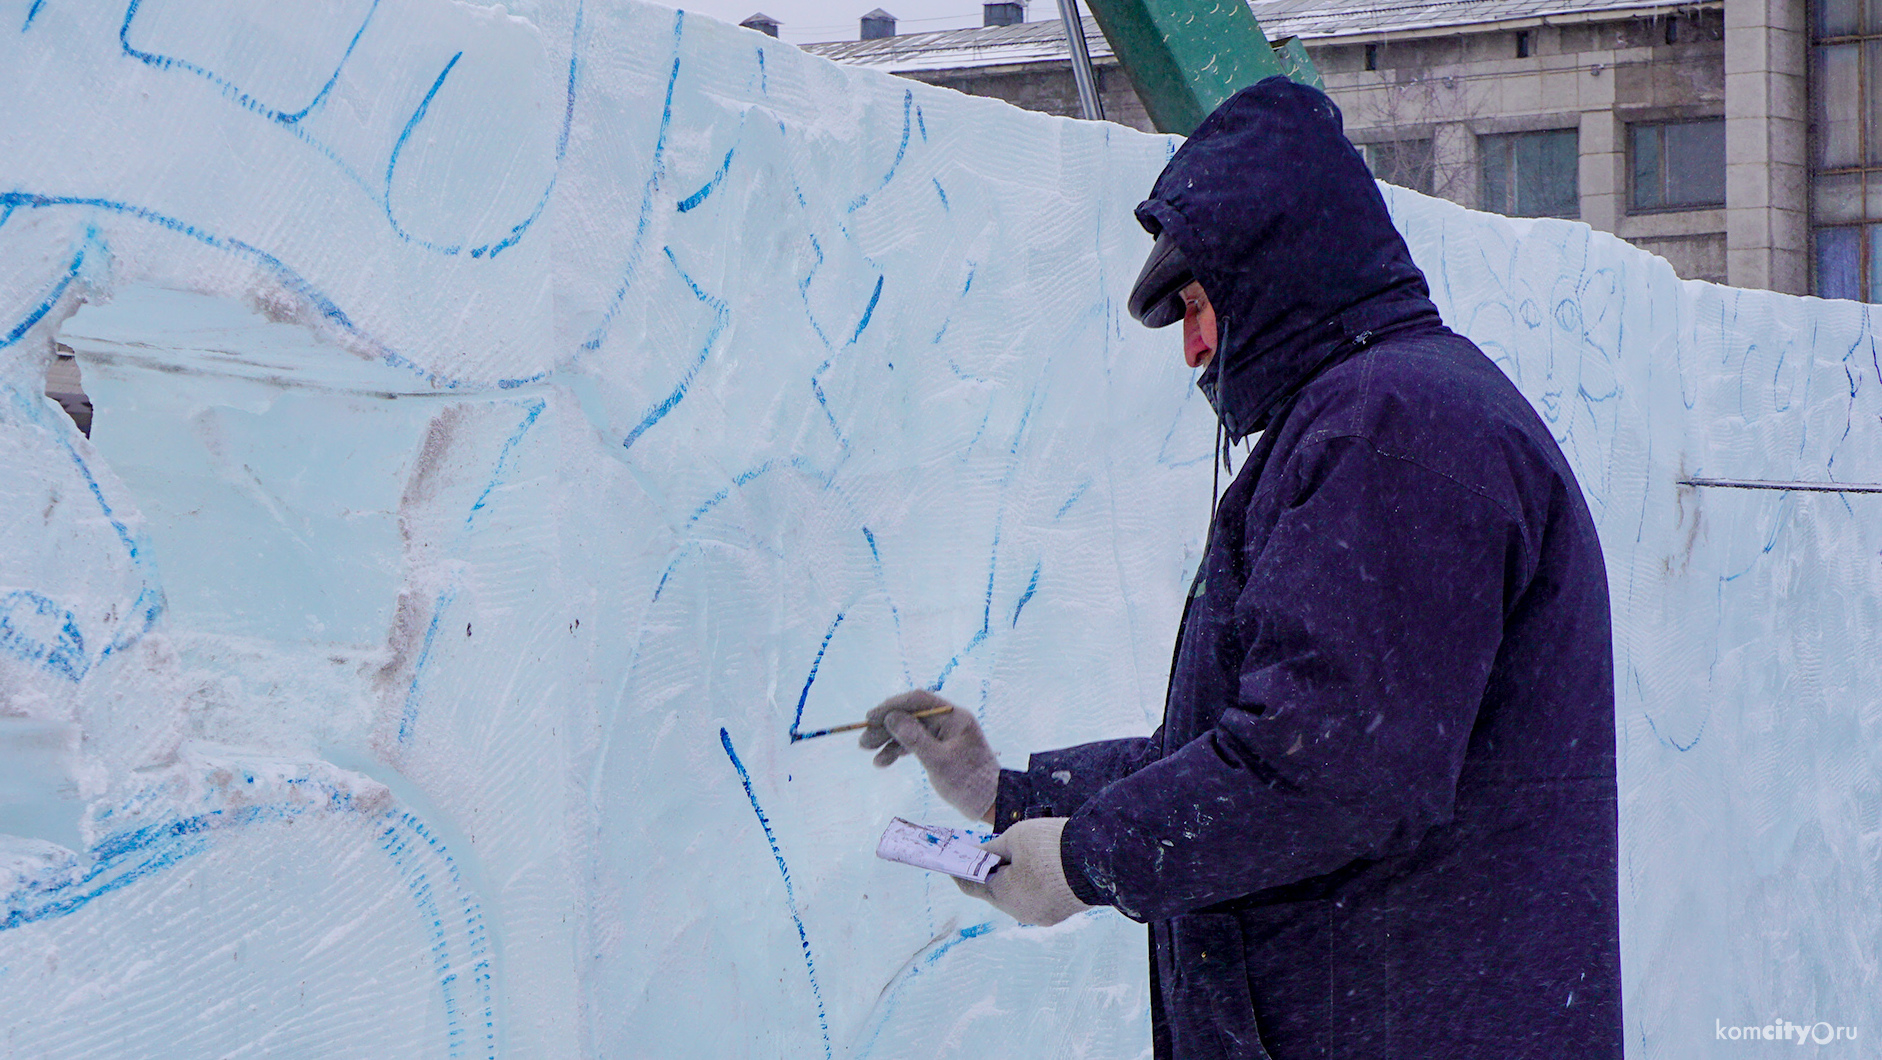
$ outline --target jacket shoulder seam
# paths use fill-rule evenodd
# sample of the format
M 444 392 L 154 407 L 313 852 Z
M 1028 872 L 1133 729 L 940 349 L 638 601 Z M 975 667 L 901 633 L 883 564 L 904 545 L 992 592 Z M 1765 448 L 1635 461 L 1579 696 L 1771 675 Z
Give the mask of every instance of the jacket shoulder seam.
M 1303 441 L 1302 449 L 1310 447 L 1324 447 L 1327 442 L 1348 439 L 1362 443 L 1377 456 L 1416 468 L 1438 478 L 1451 483 L 1459 488 L 1484 500 L 1517 525 L 1523 525 L 1524 521 L 1519 513 L 1513 511 L 1500 500 L 1481 488 L 1409 456 L 1381 449 L 1372 438 L 1362 433 L 1347 431 L 1328 433 Z

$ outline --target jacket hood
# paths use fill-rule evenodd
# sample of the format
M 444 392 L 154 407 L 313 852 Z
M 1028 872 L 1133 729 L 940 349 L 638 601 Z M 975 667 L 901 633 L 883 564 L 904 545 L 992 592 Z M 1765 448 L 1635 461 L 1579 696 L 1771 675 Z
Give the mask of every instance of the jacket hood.
M 1363 160 L 1344 135 L 1340 111 L 1324 93 L 1277 76 L 1239 91 L 1210 114 L 1173 156 L 1135 215 L 1152 235 L 1171 234 L 1214 306 L 1218 327 L 1218 352 L 1198 380 L 1233 440 L 1264 428 L 1273 410 L 1325 367 L 1383 335 L 1415 324 L 1441 324 L 1422 273 L 1413 261 Z

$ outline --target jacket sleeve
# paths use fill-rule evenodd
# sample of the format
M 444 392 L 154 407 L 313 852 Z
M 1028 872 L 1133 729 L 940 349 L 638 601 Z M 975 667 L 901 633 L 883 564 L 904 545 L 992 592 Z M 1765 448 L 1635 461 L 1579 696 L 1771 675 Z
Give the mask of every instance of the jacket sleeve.
M 1520 518 L 1489 498 L 1417 463 L 1381 453 L 1362 438 L 1334 438 L 1298 448 L 1282 468 L 1286 507 L 1258 554 L 1244 556 L 1249 576 L 1234 606 L 1235 643 L 1245 645 L 1236 694 L 1211 730 L 1096 793 L 1071 816 L 1060 847 L 1069 879 L 1083 900 L 1114 905 L 1134 920 L 1160 919 L 1323 874 L 1355 861 L 1408 852 L 1434 826 L 1449 821 L 1464 752 L 1502 635 L 1506 583 L 1526 582 L 1531 562 Z
M 1152 736 L 1100 741 L 1031 755 L 1026 771 L 1002 770 L 995 805 L 995 829 L 1003 830 L 1017 821 L 1035 817 L 1068 817 L 1098 791 L 1155 759 L 1162 729 Z

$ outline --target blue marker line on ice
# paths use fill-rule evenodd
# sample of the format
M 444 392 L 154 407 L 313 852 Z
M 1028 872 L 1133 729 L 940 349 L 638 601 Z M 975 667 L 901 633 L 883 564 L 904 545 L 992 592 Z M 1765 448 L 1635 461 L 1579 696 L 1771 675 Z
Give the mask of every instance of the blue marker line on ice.
M 846 451 L 849 447 L 849 441 L 830 406 L 827 396 L 821 384 L 822 377 L 835 361 L 834 352 L 812 372 L 810 383 L 813 395 L 830 426 L 837 442 Z M 845 342 L 845 347 L 855 344 L 870 324 L 883 292 L 885 274 L 880 274 L 851 337 Z M 830 346 L 829 340 L 809 307 L 808 286 L 818 267 L 823 263 L 823 252 L 813 233 L 810 238 L 818 259 L 812 270 L 799 284 L 800 294 L 804 302 L 806 315 L 817 334 L 826 347 Z
M 993 632 L 991 622 L 991 604 L 997 577 L 998 561 L 1004 518 L 1006 492 L 1018 467 L 1016 459 L 1009 463 L 1001 484 L 999 509 L 995 519 L 987 582 L 983 597 L 983 616 L 981 626 L 972 636 L 966 646 L 946 663 L 935 680 L 926 687 L 930 692 L 939 692 L 964 658 L 989 639 Z M 1040 399 L 1036 390 L 1022 411 L 1021 419 L 1009 444 L 1010 454 L 1016 458 L 1028 431 L 1032 415 Z M 1020 611 L 1036 589 L 1039 572 L 1036 568 L 1031 582 L 1014 611 L 1013 624 L 1017 624 Z
M 571 39 L 569 68 L 565 88 L 565 108 L 558 136 L 554 169 L 546 186 L 529 216 L 512 227 L 509 235 L 495 243 L 472 249 L 471 254 L 473 258 L 486 255 L 491 257 L 517 243 L 541 216 L 556 188 L 566 156 L 578 88 L 580 47 L 585 13 L 585 3 L 577 3 Z
M 971 637 L 967 645 L 947 662 L 933 683 L 927 686 L 929 691 L 938 693 L 966 655 L 972 652 L 989 638 L 992 632 L 991 623 L 991 603 L 997 572 L 997 564 L 1000 541 L 1000 522 L 1003 518 L 1003 501 L 1002 512 L 996 519 L 987 583 L 983 598 L 983 618 L 980 627 Z M 1018 608 L 1013 615 L 1015 625 L 1018 617 Z
M 1000 521 L 996 519 L 989 566 L 989 573 L 983 599 L 983 619 L 981 630 L 983 634 L 989 631 L 991 626 L 991 605 L 997 571 L 997 558 L 1000 544 L 1001 530 Z
M 351 792 L 303 776 L 282 779 L 298 795 L 289 801 L 250 803 L 142 825 L 104 835 L 83 858 L 74 858 L 34 878 L 24 879 L 9 893 L 0 896 L 0 932 L 75 914 L 100 898 L 152 878 L 214 848 L 216 835 L 258 824 L 288 824 L 314 813 L 372 815 L 367 820 L 376 822 L 378 844 L 408 884 L 424 931 L 428 930 L 447 1015 L 446 1036 L 449 1055 L 462 1057 L 464 1032 L 459 1025 L 458 976 L 450 961 L 445 912 L 437 898 L 442 891 L 454 897 L 461 916 L 470 962 L 470 987 L 475 991 L 485 1034 L 481 1057 L 495 1058 L 497 1040 L 491 953 L 480 904 L 464 885 L 454 858 L 423 821 L 403 810 L 366 810 L 356 803 Z M 436 858 L 448 877 L 443 888 L 434 887 L 424 868 L 408 855 L 418 850 Z M 100 823 L 116 819 L 117 810 L 108 808 L 97 815 Z
M 287 112 L 265 105 L 225 78 L 205 68 L 183 60 L 138 49 L 130 43 L 129 36 L 142 0 L 130 0 L 119 33 L 120 46 L 124 54 L 159 69 L 179 69 L 203 78 L 215 85 L 224 95 L 239 105 L 272 121 L 291 126 L 304 118 L 328 98 L 377 10 L 380 0 L 374 0 L 354 33 L 332 72 L 312 99 L 297 111 Z M 28 25 L 40 6 L 37 1 L 28 17 Z
M 389 348 L 359 328 L 341 308 L 305 278 L 274 255 L 244 241 L 215 234 L 180 219 L 128 203 L 108 199 L 72 196 L 52 196 L 18 191 L 0 192 L 0 207 L 41 209 L 57 207 L 97 208 L 149 223 L 207 246 L 262 265 L 287 290 L 303 298 L 328 321 L 380 350 L 380 357 L 387 365 L 409 371 L 438 389 L 455 390 L 470 384 L 425 370 L 409 358 Z M 497 380 L 498 388 L 508 389 L 540 381 L 548 376 L 547 371 L 526 377 Z
M 81 249 L 67 268 L 64 274 L 38 304 L 33 308 L 11 329 L 0 337 L 0 348 L 15 344 L 36 324 L 55 307 L 79 272 L 83 263 L 83 250 Z
M 267 814 L 269 807 L 252 806 L 230 811 L 217 811 L 107 835 L 90 851 L 91 861 L 75 877 L 26 880 L 3 898 L 0 932 L 70 915 L 99 898 L 129 886 L 205 851 L 209 846 L 208 831 L 247 824 Z
M 421 681 L 428 666 L 440 626 L 442 613 L 453 602 L 458 588 L 454 585 L 441 592 L 434 602 L 433 612 L 418 659 L 414 663 L 412 675 L 402 712 L 397 738 L 401 746 L 407 744 L 414 726 L 421 698 Z M 546 401 L 539 399 L 528 404 L 526 415 L 501 449 L 490 479 L 466 516 L 463 533 L 473 532 L 478 513 L 485 509 L 490 497 L 513 467 L 516 452 L 523 438 L 538 420 L 546 405 Z
M 458 987 L 466 985 L 475 993 L 484 1035 L 478 1055 L 490 1060 L 498 1056 L 494 1002 L 492 954 L 480 904 L 466 889 L 454 859 L 423 822 L 409 812 L 387 811 L 383 819 L 389 823 L 379 834 L 380 847 L 400 872 L 431 938 L 430 950 L 444 1003 L 447 1056 L 464 1057 L 467 1039 Z M 423 868 L 408 857 L 421 843 L 442 862 L 459 900 L 469 966 L 469 983 L 463 984 L 452 962 L 444 910 L 439 907 L 437 893 Z
M 905 90 L 903 105 L 903 115 L 900 142 L 891 165 L 875 189 L 858 196 L 847 205 L 845 213 L 854 213 L 868 203 L 874 194 L 878 193 L 892 181 L 905 157 L 910 143 L 913 100 L 912 90 Z
M 130 43 L 130 32 L 142 0 L 131 0 L 118 33 L 123 54 L 156 68 L 182 70 L 207 80 L 237 105 L 285 128 L 327 158 L 379 205 L 395 235 L 404 241 L 427 250 L 448 255 L 463 252 L 463 243 L 438 244 L 414 236 L 401 228 L 391 207 L 391 183 L 400 152 L 463 53 L 459 51 L 445 66 L 398 137 L 392 149 L 383 190 L 370 187 L 336 151 L 299 128 L 299 122 L 327 100 L 378 9 L 379 0 L 374 0 L 327 80 L 308 104 L 291 113 L 262 103 L 228 78 L 195 63 L 138 49 Z M 492 256 L 515 244 L 538 221 L 555 189 L 566 154 L 579 78 L 579 58 L 586 4 L 578 2 L 571 36 L 569 68 L 565 92 L 565 109 L 556 147 L 555 168 L 530 215 L 512 226 L 504 238 L 470 249 L 473 258 Z
M 1078 486 L 1057 511 L 1054 516 L 1055 521 L 1063 518 L 1078 500 L 1082 498 L 1092 485 L 1091 480 L 1087 480 Z
M 853 345 L 859 340 L 863 332 L 869 325 L 882 294 L 885 276 L 879 275 L 871 295 L 864 309 L 860 319 L 847 345 Z
M 831 347 L 830 340 L 810 307 L 808 295 L 808 288 L 825 261 L 824 251 L 814 232 L 807 234 L 815 259 L 809 271 L 799 282 L 798 286 L 806 317 L 821 343 L 827 348 Z M 798 192 L 799 203 L 803 205 L 801 188 Z M 824 368 L 829 364 L 826 360 Z
M 790 468 L 816 481 L 827 490 L 831 488 L 830 478 L 801 456 L 793 456 L 788 461 L 768 460 L 734 475 L 729 486 L 717 491 L 697 507 L 687 520 L 687 528 L 691 528 L 710 512 L 728 500 L 733 490 L 744 487 L 753 481 L 774 471 Z
M 21 32 L 23 33 L 30 29 L 34 20 L 44 4 L 45 0 L 34 0 L 29 8 L 22 27 Z
M 0 931 L 70 915 L 93 901 L 178 864 L 210 848 L 210 835 L 260 822 L 287 821 L 311 812 L 357 812 L 351 793 L 316 784 L 325 793 L 315 801 L 247 804 L 138 826 L 104 835 L 87 851 L 87 857 L 53 869 L 49 875 L 22 879 L 11 893 L 0 895 Z M 110 807 L 97 814 L 101 823 L 116 819 L 118 813 Z M 304 791 L 306 778 L 298 778 Z
M 131 647 L 149 631 L 167 606 L 153 564 L 139 541 L 117 514 L 87 462 L 74 446 L 71 436 L 75 432 L 68 418 L 57 424 L 51 422 L 44 399 L 38 395 L 28 396 L 7 387 L 14 408 L 27 420 L 47 430 L 63 449 L 86 484 L 89 492 L 144 581 L 129 611 L 120 624 L 124 629 L 101 650 L 100 659 Z M 142 624 L 133 628 L 131 618 L 142 618 Z
M 1034 595 L 1038 587 L 1041 570 L 1041 565 L 1036 565 L 1025 590 L 1019 599 L 1012 616 L 1011 625 L 1015 627 L 1025 606 Z
M 935 680 L 927 686 L 927 691 L 939 693 L 949 678 L 965 656 L 970 653 L 988 638 L 988 632 L 984 628 L 975 632 L 966 646 L 946 663 Z
M 406 241 L 426 245 L 445 254 L 456 254 L 462 249 L 461 244 L 435 246 L 414 237 L 400 226 L 391 206 L 391 192 L 400 156 L 414 129 L 423 121 L 433 100 L 458 62 L 463 58 L 463 51 L 458 51 L 446 64 L 409 118 L 395 141 L 387 162 L 382 195 L 386 214 L 395 234 Z
M 578 87 L 580 46 L 585 15 L 585 3 L 577 3 L 571 39 L 569 68 L 565 88 L 565 108 L 558 136 L 554 169 L 532 212 L 522 221 L 512 226 L 509 234 L 499 241 L 471 249 L 472 258 L 486 256 L 491 257 L 516 244 L 542 215 L 555 191 L 566 157 Z
M 582 349 L 591 352 L 598 350 L 608 335 L 614 318 L 622 305 L 639 269 L 644 250 L 654 196 L 664 174 L 664 154 L 672 119 L 674 91 L 681 68 L 681 45 L 685 15 L 684 10 L 675 10 L 672 32 L 673 53 L 666 86 L 663 107 L 655 138 L 648 178 L 645 183 L 633 239 L 623 266 L 621 280 L 610 298 L 601 322 L 582 344 Z
M 238 88 L 213 73 L 167 57 L 139 53 L 127 47 L 126 54 L 161 69 L 180 69 L 202 76 L 218 86 L 226 96 L 245 108 L 267 120 L 317 152 L 336 168 L 348 181 L 360 189 L 370 201 L 383 210 L 385 202 L 378 188 L 360 176 L 359 172 L 333 148 L 314 136 L 298 122 L 298 116 L 292 121 L 284 120 L 279 113 L 254 101 Z M 124 33 L 121 28 L 121 47 Z
M 69 287 L 85 268 L 87 247 L 96 248 L 100 253 L 104 250 L 96 227 L 88 225 L 85 239 L 74 252 L 72 260 L 65 270 L 64 274 L 30 311 L 12 328 L 0 337 L 0 349 L 15 344 L 36 324 L 55 308 Z M 17 204 L 6 203 L 6 212 L 0 215 L 0 225 L 11 216 Z
M 409 841 L 389 825 L 380 835 L 381 849 L 400 869 L 422 923 L 430 925 L 433 973 L 440 982 L 444 1011 L 448 1056 L 461 1057 L 460 1021 L 448 938 L 443 931 L 443 913 L 438 907 L 425 875 L 421 872 L 407 871 L 406 856 Z
M 932 942 L 926 953 L 918 953 L 919 959 L 911 958 L 904 968 L 883 991 L 876 1008 L 876 1018 L 869 1038 L 853 1055 L 856 1060 L 864 1060 L 872 1054 L 883 1029 L 894 1015 L 903 989 L 908 983 L 936 965 L 947 953 L 962 943 L 991 933 L 995 927 L 990 921 L 959 929 L 939 944 Z
M 419 918 L 418 930 L 429 936 L 434 969 L 444 1001 L 447 1056 L 465 1057 L 467 1045 L 485 1060 L 498 1056 L 493 957 L 480 903 L 466 887 L 454 858 L 423 821 L 404 810 L 364 810 L 350 793 L 304 776 L 282 781 L 297 792 L 313 794 L 288 801 L 251 803 L 141 825 L 104 835 L 83 858 L 71 858 L 38 876 L 21 880 L 10 893 L 0 894 L 0 932 L 80 913 L 94 901 L 146 881 L 214 849 L 217 835 L 260 824 L 286 824 L 315 813 L 372 815 L 378 845 L 407 885 Z M 467 980 L 453 963 L 447 925 L 452 929 L 462 924 L 466 946 Z M 466 1005 L 460 1000 L 466 987 L 471 996 L 470 1017 L 481 1024 L 482 1043 L 472 1043 L 464 1023 Z M 445 877 L 434 883 L 416 854 L 435 858 Z M 108 808 L 97 815 L 100 823 L 117 819 L 116 810 Z
M 425 635 L 420 653 L 414 665 L 406 699 L 402 709 L 397 741 L 402 746 L 408 743 L 417 715 L 420 698 L 421 681 L 429 660 L 439 631 L 442 613 L 453 601 L 457 590 L 454 586 L 441 592 L 434 602 L 433 612 Z
M 702 188 L 678 202 L 677 211 L 683 213 L 688 212 L 702 204 L 716 189 L 726 176 L 736 151 L 736 147 L 728 149 L 720 166 L 709 181 Z
M 663 401 L 645 414 L 639 424 L 627 435 L 622 444 L 623 449 L 631 448 L 640 437 L 669 413 L 683 400 L 691 384 L 729 321 L 729 307 L 725 301 L 704 291 L 680 266 L 670 246 L 662 248 L 672 267 L 689 288 L 696 299 L 710 307 L 714 313 L 714 321 L 698 353 L 671 394 Z
M 898 608 L 892 596 L 888 594 L 886 577 L 876 537 L 868 526 L 860 528 L 871 552 L 873 573 L 877 583 L 882 589 L 887 599 L 898 645 L 901 644 L 902 630 Z M 908 663 L 905 649 L 900 652 L 904 674 L 904 687 L 912 687 L 914 683 Z
M 845 613 L 839 612 L 823 638 L 800 694 L 792 724 L 789 730 L 790 743 L 821 736 L 828 734 L 828 729 L 807 733 L 798 732 L 809 693 L 817 677 L 819 669 L 832 639 L 845 618 Z
M 748 799 L 767 840 L 783 880 L 788 907 L 796 926 L 817 1010 L 827 1060 L 833 1056 L 833 1049 L 825 1007 L 816 975 L 814 959 L 803 920 L 798 910 L 791 876 L 771 825 L 756 797 L 748 771 L 736 753 L 727 730 L 722 727 L 720 735 L 723 748 L 738 774 Z
M 73 614 L 42 594 L 28 590 L 15 590 L 0 597 L 0 647 L 23 661 L 38 665 L 74 683 L 83 679 L 93 663 L 85 651 L 83 635 Z
M 1702 736 L 1709 718 L 1709 714 L 1703 718 L 1697 730 L 1690 741 L 1683 745 L 1669 735 L 1661 732 L 1652 714 L 1643 712 L 1643 717 L 1648 721 L 1650 728 L 1657 739 L 1664 741 L 1667 745 L 1680 752 L 1688 752 L 1698 743 Z
M 500 484 L 504 475 L 510 471 L 515 452 L 523 437 L 537 421 L 546 406 L 546 401 L 538 399 L 531 404 L 522 422 L 506 441 L 501 450 L 492 477 L 471 508 L 465 522 L 466 530 L 472 529 L 477 514 L 484 509 L 492 493 Z

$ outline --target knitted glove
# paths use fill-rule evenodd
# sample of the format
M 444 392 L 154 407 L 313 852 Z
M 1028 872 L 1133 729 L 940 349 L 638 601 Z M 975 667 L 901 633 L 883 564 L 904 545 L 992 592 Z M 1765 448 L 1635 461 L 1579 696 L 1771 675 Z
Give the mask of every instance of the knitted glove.
M 957 708 L 946 714 L 917 719 L 911 716 L 916 711 L 946 705 L 946 701 L 929 692 L 916 690 L 890 698 L 867 713 L 868 726 L 858 741 L 864 749 L 881 748 L 873 760 L 878 767 L 886 767 L 905 753 L 911 753 L 922 763 L 936 792 L 966 817 L 991 824 L 1001 769 L 973 713 Z
M 983 884 L 956 878 L 956 882 L 963 892 L 986 901 L 1023 924 L 1050 926 L 1091 907 L 1078 899 L 1068 884 L 1061 857 L 1060 839 L 1068 819 L 1061 817 L 1045 817 L 1019 821 L 983 846 L 1006 860 Z

